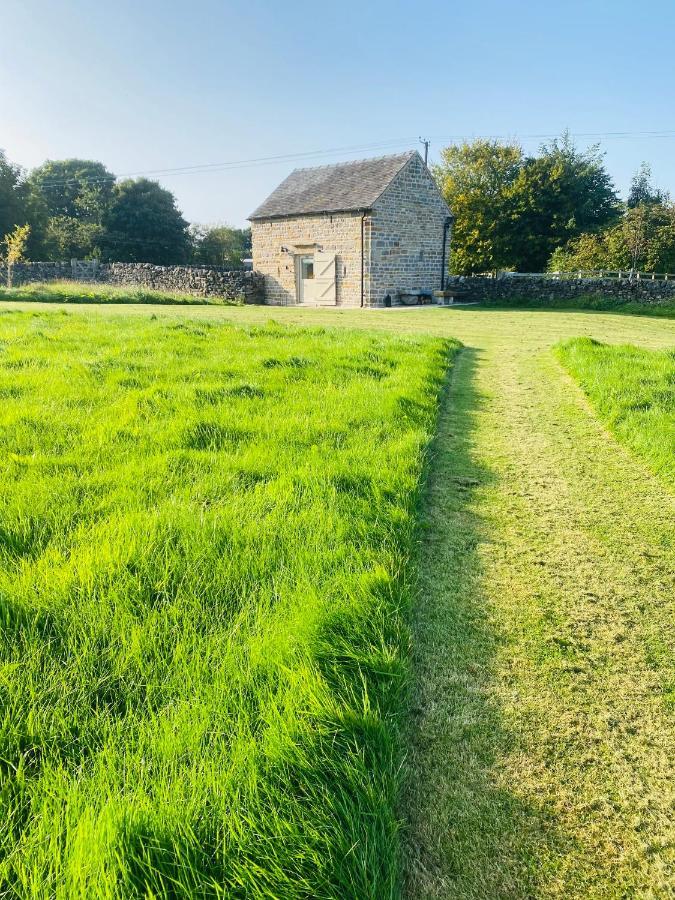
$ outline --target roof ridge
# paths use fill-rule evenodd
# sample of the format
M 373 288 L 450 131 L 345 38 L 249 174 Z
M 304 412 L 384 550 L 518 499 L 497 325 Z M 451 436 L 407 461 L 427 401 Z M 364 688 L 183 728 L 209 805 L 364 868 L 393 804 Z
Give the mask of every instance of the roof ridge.
M 385 160 L 391 160 L 406 157 L 412 157 L 418 150 L 409 150 L 396 154 L 386 154 L 375 157 L 364 157 L 357 159 L 325 164 L 317 166 L 309 166 L 296 168 L 292 170 L 291 174 L 302 172 L 341 167 Z

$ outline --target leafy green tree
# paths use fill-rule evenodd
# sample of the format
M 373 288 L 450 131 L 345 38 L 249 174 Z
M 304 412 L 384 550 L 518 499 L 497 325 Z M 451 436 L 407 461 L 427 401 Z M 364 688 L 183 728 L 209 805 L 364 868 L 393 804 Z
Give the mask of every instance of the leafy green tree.
M 23 176 L 22 168 L 8 161 L 4 151 L 0 150 L 0 239 L 13 230 L 16 225 L 25 223 L 27 219 L 27 190 Z
M 49 161 L 32 171 L 28 179 L 31 189 L 42 197 L 48 217 L 66 217 L 100 224 L 111 202 L 115 183 L 115 176 L 101 162 L 75 159 Z
M 101 246 L 104 242 L 105 234 L 103 226 L 96 223 L 67 216 L 52 216 L 47 221 L 42 242 L 43 254 L 47 259 L 56 260 L 83 259 L 101 258 Z
M 610 176 L 605 169 L 603 157 L 596 146 L 582 152 L 577 149 L 567 134 L 548 145 L 544 145 L 539 156 L 525 159 L 512 190 L 512 229 L 509 250 L 509 263 L 519 271 L 539 272 L 544 270 L 553 252 L 581 234 L 600 231 L 619 217 L 621 208 Z
M 214 226 L 205 226 L 193 225 L 190 230 L 191 239 L 193 243 L 192 259 L 196 264 L 203 265 L 221 266 L 231 269 L 239 269 L 243 266 L 242 259 L 251 256 L 251 229 L 237 229 L 222 225 Z
M 671 203 L 663 204 L 651 203 L 628 208 L 619 222 L 599 233 L 581 235 L 566 246 L 555 251 L 549 262 L 549 271 L 613 270 L 634 270 L 660 273 L 675 272 L 675 205 Z
M 517 145 L 483 140 L 446 148 L 441 154 L 441 163 L 433 169 L 439 185 L 456 218 L 453 234 L 451 261 L 452 270 L 459 273 L 500 269 L 514 269 L 520 271 L 543 271 L 553 251 L 583 233 L 598 231 L 619 217 L 620 208 L 614 187 L 597 146 L 580 152 L 567 134 L 542 147 L 539 156 L 525 158 Z
M 189 257 L 190 243 L 187 223 L 177 208 L 173 194 L 160 186 L 157 182 L 142 178 L 135 180 L 127 180 L 117 184 L 114 189 L 112 201 L 103 221 L 105 232 L 102 241 L 103 257 L 112 260 L 134 262 L 145 262 L 168 265 L 184 263 Z
M 513 190 L 523 162 L 522 150 L 518 145 L 486 140 L 446 147 L 441 153 L 441 162 L 433 167 L 433 173 L 443 195 L 455 216 L 450 259 L 451 270 L 459 275 L 511 267 L 513 259 L 510 246 L 512 224 Z
M 634 208 L 641 205 L 666 204 L 670 198 L 667 192 L 660 190 L 653 185 L 651 168 L 648 163 L 642 162 L 638 170 L 633 177 L 626 205 L 630 208 Z
M 102 222 L 112 199 L 115 177 L 102 163 L 88 160 L 70 159 L 66 160 L 48 161 L 31 172 L 27 183 L 30 190 L 34 222 L 39 222 L 39 255 L 45 259 L 91 258 L 99 256 L 102 231 Z

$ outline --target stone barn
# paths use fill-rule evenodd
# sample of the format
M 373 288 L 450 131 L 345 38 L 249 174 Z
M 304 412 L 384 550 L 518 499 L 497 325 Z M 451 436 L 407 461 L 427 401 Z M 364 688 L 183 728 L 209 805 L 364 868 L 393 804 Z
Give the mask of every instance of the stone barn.
M 283 305 L 380 306 L 429 301 L 444 285 L 452 216 L 426 165 L 416 150 L 402 154 L 293 171 L 249 217 L 252 227 L 253 269 L 264 276 L 266 303 Z

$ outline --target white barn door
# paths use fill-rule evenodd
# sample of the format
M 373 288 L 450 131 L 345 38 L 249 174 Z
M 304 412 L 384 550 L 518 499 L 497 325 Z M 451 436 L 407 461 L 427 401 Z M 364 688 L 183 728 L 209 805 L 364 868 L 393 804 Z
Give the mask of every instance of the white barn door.
M 335 255 L 316 251 L 314 255 L 314 276 L 312 290 L 313 297 L 311 302 L 322 305 L 336 305 L 336 260 Z

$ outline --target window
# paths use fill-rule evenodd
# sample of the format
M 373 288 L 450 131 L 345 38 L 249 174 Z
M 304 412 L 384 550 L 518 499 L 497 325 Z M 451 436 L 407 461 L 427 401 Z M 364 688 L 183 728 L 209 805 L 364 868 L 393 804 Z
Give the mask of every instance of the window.
M 301 277 L 303 280 L 314 279 L 314 263 L 312 258 L 303 258 L 301 261 Z

